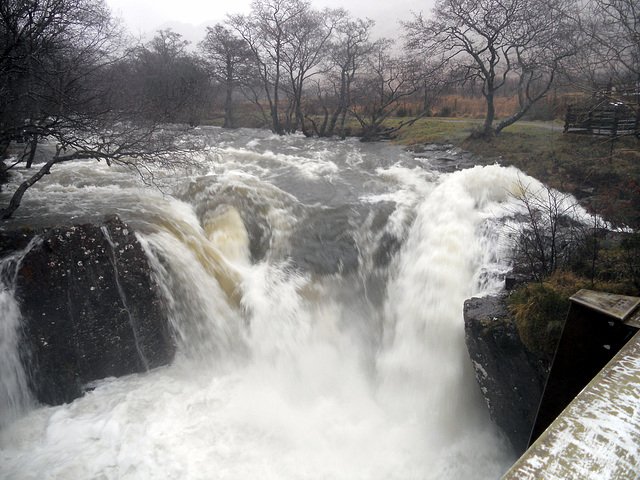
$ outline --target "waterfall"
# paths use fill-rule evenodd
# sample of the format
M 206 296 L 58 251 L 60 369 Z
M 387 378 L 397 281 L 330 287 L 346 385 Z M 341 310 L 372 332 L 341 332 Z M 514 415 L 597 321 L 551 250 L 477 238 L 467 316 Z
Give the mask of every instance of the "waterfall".
M 16 282 L 16 277 L 23 258 L 39 240 L 36 236 L 23 250 L 14 253 L 0 260 L 0 401 L 0 430 L 14 421 L 33 403 L 28 386 L 28 378 L 24 368 L 19 346 L 22 329 L 20 306 L 15 296 Z
M 518 179 L 517 171 L 494 166 L 474 168 L 453 173 L 442 181 L 419 206 L 416 219 L 398 259 L 397 272 L 389 285 L 386 303 L 386 347 L 378 358 L 381 398 L 396 414 L 418 418 L 431 433 L 429 451 L 435 456 L 434 463 L 438 464 L 443 451 L 464 458 L 461 448 L 478 454 L 477 445 L 471 447 L 468 442 L 476 435 L 476 441 L 492 429 L 478 407 L 481 403 L 466 350 L 462 325 L 463 301 L 471 296 L 500 290 L 502 281 L 500 273 L 506 269 L 507 260 L 500 251 L 505 244 L 486 242 L 486 235 L 494 232 L 483 228 L 486 222 L 509 214 L 509 209 L 500 203 L 507 200 Z M 462 462 L 454 466 L 447 465 L 440 478 L 472 478 L 474 467 Z M 487 278 L 486 271 L 496 272 Z
M 92 391 L 68 405 L 36 408 L 0 431 L 0 477 L 11 479 L 46 478 L 315 479 L 498 479 L 514 460 L 504 438 L 491 423 L 472 374 L 464 342 L 462 306 L 467 297 L 495 291 L 506 268 L 502 229 L 519 172 L 492 165 L 443 175 L 396 148 L 363 146 L 356 142 L 305 141 L 300 138 L 281 138 L 251 131 L 256 137 L 248 142 L 245 132 L 217 133 L 227 144 L 215 159 L 205 159 L 210 173 L 176 183 L 172 196 L 162 197 L 116 178 L 110 187 L 107 174 L 100 169 L 101 194 L 125 199 L 120 215 L 144 226 L 138 233 L 165 301 L 179 352 L 173 365 L 140 374 L 96 382 Z M 79 189 L 72 192 L 87 209 L 89 190 Z M 54 172 L 45 180 L 55 192 L 58 183 Z M 19 320 L 15 318 L 12 331 L 19 333 Z

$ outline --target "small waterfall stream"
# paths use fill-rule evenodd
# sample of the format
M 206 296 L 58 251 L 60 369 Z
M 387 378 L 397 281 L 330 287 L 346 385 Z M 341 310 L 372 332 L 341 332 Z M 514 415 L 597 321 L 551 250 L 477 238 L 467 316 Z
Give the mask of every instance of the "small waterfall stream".
M 28 386 L 28 378 L 24 368 L 19 346 L 21 334 L 21 315 L 19 303 L 15 296 L 15 286 L 16 276 L 23 258 L 39 240 L 36 236 L 23 250 L 12 254 L 0 260 L 0 310 L 1 314 L 0 329 L 0 431 L 7 426 L 18 419 L 33 403 Z
M 506 442 L 490 421 L 473 376 L 464 342 L 462 306 L 465 297 L 500 290 L 500 277 L 508 268 L 500 229 L 509 213 L 510 195 L 522 173 L 497 166 L 482 167 L 441 175 L 428 158 L 416 159 L 399 148 L 289 137 L 280 138 L 256 131 L 223 132 L 215 129 L 203 131 L 217 147 L 215 154 L 202 155 L 200 171 L 167 175 L 173 195 L 162 195 L 143 186 L 128 172 L 85 163 L 63 165 L 26 198 L 16 221 L 27 223 L 46 193 L 49 219 L 93 219 L 115 212 L 136 228 L 167 306 L 179 352 L 173 365 L 141 374 L 98 382 L 84 397 L 60 407 L 28 407 L 26 412 L 15 412 L 0 428 L 0 477 L 10 479 L 124 478 L 211 479 L 498 479 L 514 460 Z M 7 343 L 17 343 L 19 308 L 3 272 L 3 316 L 0 355 L 8 359 Z M 2 388 L 29 396 L 16 359 L 12 365 L 1 363 Z M 30 405 L 27 398 L 15 398 L 15 405 Z M 104 207 L 115 203 L 117 212 Z

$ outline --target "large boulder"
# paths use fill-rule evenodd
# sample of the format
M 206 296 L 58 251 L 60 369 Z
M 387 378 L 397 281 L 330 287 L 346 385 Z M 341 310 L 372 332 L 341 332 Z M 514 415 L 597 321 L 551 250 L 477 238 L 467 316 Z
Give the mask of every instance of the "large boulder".
M 23 258 L 16 278 L 16 291 L 24 321 L 22 346 L 32 389 L 40 402 L 54 404 L 68 402 L 81 395 L 88 384 L 99 379 L 145 371 L 171 362 L 175 352 L 162 299 L 151 277 L 147 258 L 132 229 L 115 217 L 106 220 L 102 226 L 90 224 L 48 229 L 37 233 L 34 245 Z M 19 244 L 32 235 L 22 233 L 14 239 Z
M 496 296 L 468 299 L 464 305 L 465 339 L 475 373 L 493 420 L 505 433 L 518 453 L 524 452 L 527 448 L 548 374 L 549 365 L 543 358 L 527 349 L 521 340 L 518 330 L 506 304 L 504 297 Z

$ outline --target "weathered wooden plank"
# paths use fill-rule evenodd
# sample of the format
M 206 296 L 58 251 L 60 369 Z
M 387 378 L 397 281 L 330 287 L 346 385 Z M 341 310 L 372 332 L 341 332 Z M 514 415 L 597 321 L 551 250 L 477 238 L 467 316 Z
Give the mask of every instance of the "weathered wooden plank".
M 627 343 L 607 366 L 600 372 L 526 452 L 503 478 L 503 480 L 586 479 L 640 479 L 640 332 Z
M 640 297 L 626 296 L 591 290 L 582 289 L 569 298 L 571 301 L 575 302 L 623 321 L 628 318 L 637 308 L 640 304 Z

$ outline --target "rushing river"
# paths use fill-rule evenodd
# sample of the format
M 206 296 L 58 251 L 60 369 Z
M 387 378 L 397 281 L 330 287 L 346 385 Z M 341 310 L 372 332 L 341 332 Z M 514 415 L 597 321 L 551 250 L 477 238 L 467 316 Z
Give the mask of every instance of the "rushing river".
M 60 165 L 28 192 L 10 227 L 27 224 L 78 223 L 116 213 L 136 228 L 167 301 L 179 352 L 173 365 L 143 374 L 101 381 L 82 398 L 61 407 L 30 407 L 26 392 L 23 412 L 0 431 L 0 477 L 6 479 L 325 479 L 329 480 L 424 479 L 498 479 L 515 460 L 506 442 L 490 421 L 473 374 L 464 342 L 463 301 L 471 296 L 500 290 L 507 266 L 505 224 L 521 172 L 493 165 L 440 174 L 439 157 L 461 155 L 437 150 L 418 158 L 393 146 L 274 136 L 262 131 L 202 129 L 214 149 L 196 156 L 198 167 L 184 172 L 154 172 L 161 189 L 146 187 L 137 176 L 124 169 L 86 161 Z M 19 309 L 8 285 L 0 293 L 5 320 Z M 0 355 L 8 356 L 11 332 L 5 332 Z

